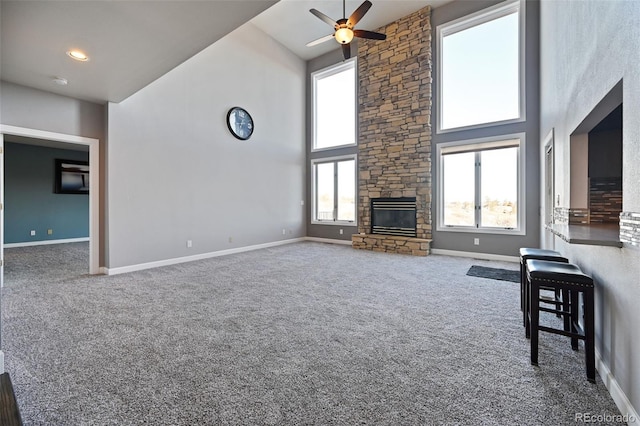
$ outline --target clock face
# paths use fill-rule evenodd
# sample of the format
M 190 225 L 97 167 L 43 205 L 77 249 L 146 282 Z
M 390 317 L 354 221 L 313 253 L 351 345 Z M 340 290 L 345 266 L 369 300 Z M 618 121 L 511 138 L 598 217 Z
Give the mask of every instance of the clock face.
M 254 129 L 252 118 L 248 112 L 242 108 L 238 107 L 232 107 L 227 114 L 227 125 L 232 134 L 237 138 L 241 140 L 246 140 L 250 138 Z

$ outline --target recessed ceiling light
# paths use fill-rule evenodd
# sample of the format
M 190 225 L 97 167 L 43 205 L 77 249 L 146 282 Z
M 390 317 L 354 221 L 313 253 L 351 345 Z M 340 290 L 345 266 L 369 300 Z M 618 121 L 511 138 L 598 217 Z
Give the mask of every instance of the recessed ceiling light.
M 83 52 L 79 50 L 71 50 L 66 52 L 68 56 L 76 60 L 81 61 L 88 61 L 89 57 Z
M 68 80 L 62 77 L 55 77 L 52 79 L 54 83 L 58 85 L 65 86 L 68 84 Z

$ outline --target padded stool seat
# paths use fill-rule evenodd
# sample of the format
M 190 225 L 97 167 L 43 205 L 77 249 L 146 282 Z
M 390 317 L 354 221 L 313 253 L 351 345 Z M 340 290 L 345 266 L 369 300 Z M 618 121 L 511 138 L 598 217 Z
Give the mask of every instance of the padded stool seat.
M 561 262 L 564 263 L 568 263 L 568 259 L 562 256 L 562 254 L 553 250 L 534 248 L 519 248 L 520 260 L 520 280 L 521 310 L 523 313 L 523 327 L 526 323 L 527 309 L 525 290 L 526 276 L 526 261 L 532 259 Z M 555 291 L 555 302 L 560 301 L 560 293 Z
M 531 338 L 531 361 L 532 365 L 538 365 L 538 332 L 543 331 L 570 337 L 572 348 L 578 351 L 578 340 L 585 340 L 585 358 L 587 379 L 591 382 L 595 382 L 594 318 L 594 283 L 591 277 L 583 273 L 578 266 L 568 263 L 540 260 L 527 260 L 526 265 L 527 276 L 526 283 L 526 297 L 528 305 L 526 323 L 526 336 Z M 540 293 L 541 289 L 561 290 L 570 296 L 570 300 L 561 304 L 555 309 L 540 307 L 541 298 Z M 539 325 L 540 311 L 559 314 L 565 317 L 565 324 L 570 324 L 562 330 Z M 579 308 L 578 297 L 579 293 L 583 294 L 583 310 L 584 328 L 579 325 Z

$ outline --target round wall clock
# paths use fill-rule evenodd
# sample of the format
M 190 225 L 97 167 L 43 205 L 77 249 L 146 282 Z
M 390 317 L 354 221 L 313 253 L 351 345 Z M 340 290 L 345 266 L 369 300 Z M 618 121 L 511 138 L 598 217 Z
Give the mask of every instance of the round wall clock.
M 249 113 L 244 109 L 240 107 L 233 107 L 228 111 L 227 118 L 227 124 L 230 131 L 235 137 L 241 140 L 246 140 L 250 138 L 254 130 L 253 120 Z

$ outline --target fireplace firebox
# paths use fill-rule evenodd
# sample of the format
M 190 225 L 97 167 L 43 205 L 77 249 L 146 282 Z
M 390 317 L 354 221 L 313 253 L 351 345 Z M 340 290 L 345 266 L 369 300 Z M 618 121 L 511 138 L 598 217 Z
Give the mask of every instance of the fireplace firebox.
M 411 237 L 416 237 L 416 197 L 399 197 L 397 198 L 377 198 L 371 199 L 371 234 L 378 234 Z

